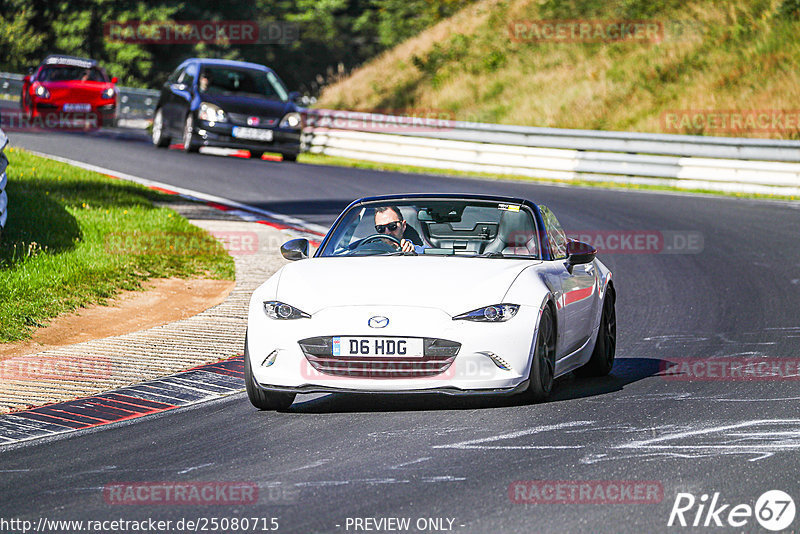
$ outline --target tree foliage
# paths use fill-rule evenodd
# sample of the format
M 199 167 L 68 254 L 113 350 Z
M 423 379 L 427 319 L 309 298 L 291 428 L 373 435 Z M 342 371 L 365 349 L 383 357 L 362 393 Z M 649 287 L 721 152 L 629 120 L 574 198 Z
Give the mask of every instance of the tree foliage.
M 247 60 L 272 66 L 291 87 L 314 93 L 332 72 L 351 69 L 390 47 L 452 14 L 469 0 L 231 0 L 224 2 L 213 0 L 196 0 L 180 3 L 158 0 L 131 2 L 126 0 L 0 0 L 0 71 L 23 72 L 36 65 L 49 53 L 63 53 L 96 59 L 124 85 L 157 88 L 183 59 L 196 56 Z M 292 42 L 277 44 L 139 44 L 115 41 L 107 38 L 104 30 L 109 22 L 146 21 L 190 21 L 215 21 L 238 20 L 256 21 L 261 25 L 277 22 L 289 22 L 299 25 L 299 38 Z

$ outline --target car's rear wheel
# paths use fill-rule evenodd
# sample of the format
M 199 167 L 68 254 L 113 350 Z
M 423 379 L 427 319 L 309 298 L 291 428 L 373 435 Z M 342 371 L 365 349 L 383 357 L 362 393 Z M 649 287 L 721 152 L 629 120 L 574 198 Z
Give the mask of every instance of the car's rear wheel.
M 288 154 L 284 153 L 283 155 L 282 153 L 282 160 L 288 162 L 296 162 L 297 160 L 298 155 L 292 153 Z
M 294 401 L 296 395 L 292 393 L 271 392 L 265 391 L 256 386 L 252 370 L 248 348 L 247 337 L 245 343 L 245 352 L 244 356 L 245 362 L 245 382 L 247 394 L 252 405 L 260 410 L 284 410 L 289 408 Z
M 610 288 L 604 300 L 597 340 L 590 360 L 584 365 L 573 372 L 579 376 L 604 376 L 610 373 L 615 359 L 616 335 L 615 294 Z
M 183 141 L 184 151 L 188 153 L 193 153 L 199 151 L 199 146 L 196 141 L 196 137 L 194 133 L 194 120 L 192 115 L 188 114 L 185 121 L 183 135 Z
M 556 332 L 551 310 L 548 305 L 542 312 L 538 328 L 535 351 L 529 375 L 529 384 L 525 395 L 534 401 L 541 401 L 547 398 L 552 390 L 554 381 Z
M 152 141 L 155 146 L 161 148 L 169 146 L 171 138 L 165 134 L 165 127 L 163 119 L 163 111 L 159 108 L 155 114 L 152 127 Z

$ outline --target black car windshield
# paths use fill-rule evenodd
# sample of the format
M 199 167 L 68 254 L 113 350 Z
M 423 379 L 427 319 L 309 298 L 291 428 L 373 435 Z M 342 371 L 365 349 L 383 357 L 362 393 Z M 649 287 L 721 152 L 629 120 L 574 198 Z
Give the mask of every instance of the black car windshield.
M 86 68 L 74 66 L 46 66 L 41 69 L 36 80 L 44 82 L 71 81 L 82 81 L 103 82 L 107 81 L 106 77 L 100 69 L 96 68 Z
M 264 97 L 284 101 L 288 101 L 288 92 L 275 74 L 271 72 L 252 69 L 212 66 L 204 66 L 199 77 L 198 86 L 200 92 L 212 95 L 242 95 Z
M 464 200 L 416 199 L 399 201 L 379 201 L 360 204 L 349 209 L 332 230 L 323 248 L 318 253 L 319 257 L 342 256 L 402 255 L 456 256 L 535 259 L 540 257 L 539 241 L 535 220 L 529 208 L 521 204 L 479 200 Z

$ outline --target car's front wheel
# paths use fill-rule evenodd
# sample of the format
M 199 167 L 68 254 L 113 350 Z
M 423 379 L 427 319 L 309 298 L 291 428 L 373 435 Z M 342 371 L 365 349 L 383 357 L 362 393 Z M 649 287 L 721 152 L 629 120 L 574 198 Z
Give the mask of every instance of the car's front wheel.
M 297 160 L 298 154 L 290 153 L 283 153 L 282 156 L 282 160 L 288 162 L 296 162 Z
M 199 146 L 196 141 L 196 137 L 194 133 L 194 121 L 193 117 L 190 113 L 186 118 L 184 126 L 183 141 L 184 151 L 188 153 L 193 153 L 199 151 Z
M 152 126 L 152 141 L 155 146 L 161 148 L 169 146 L 171 138 L 165 134 L 165 128 L 162 109 L 158 109 L 155 114 Z
M 250 158 L 253 159 L 262 159 L 263 155 L 264 155 L 264 151 L 262 151 L 250 150 Z
M 580 377 L 590 376 L 605 376 L 610 373 L 615 359 L 616 334 L 615 296 L 613 289 L 609 289 L 603 303 L 603 309 L 601 317 L 597 340 L 590 360 L 584 365 L 573 372 Z
M 544 307 L 540 318 L 536 340 L 536 345 L 529 375 L 529 384 L 525 394 L 533 401 L 541 401 L 547 398 L 552 390 L 554 382 L 556 333 L 555 326 L 550 307 Z
M 296 395 L 292 393 L 270 392 L 263 390 L 256 385 L 252 370 L 247 340 L 246 337 L 245 344 L 245 352 L 244 356 L 245 364 L 245 382 L 247 394 L 252 405 L 260 410 L 284 410 L 289 408 L 294 401 Z

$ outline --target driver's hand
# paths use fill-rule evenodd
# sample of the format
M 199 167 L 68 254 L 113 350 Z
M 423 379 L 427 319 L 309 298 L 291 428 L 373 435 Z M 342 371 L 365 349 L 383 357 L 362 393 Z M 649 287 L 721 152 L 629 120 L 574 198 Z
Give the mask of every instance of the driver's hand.
M 406 239 L 402 239 L 401 242 L 401 250 L 404 252 L 415 252 L 414 246 L 412 242 L 410 240 Z

